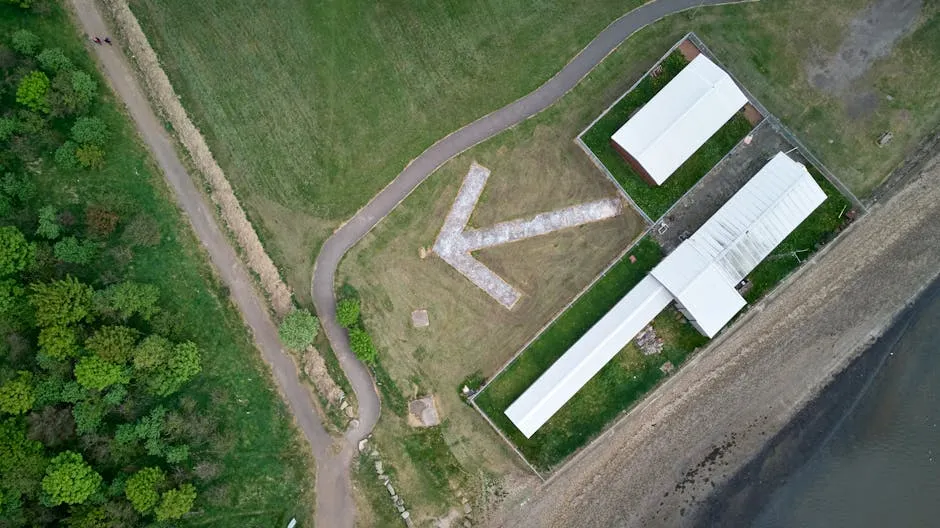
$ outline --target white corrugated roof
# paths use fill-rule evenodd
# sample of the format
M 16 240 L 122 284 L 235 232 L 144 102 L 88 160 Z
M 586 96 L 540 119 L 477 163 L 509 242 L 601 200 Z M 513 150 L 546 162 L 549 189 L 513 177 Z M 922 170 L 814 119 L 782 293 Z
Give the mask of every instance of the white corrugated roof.
M 509 406 L 505 413 L 516 426 L 528 439 L 595 375 L 674 299 L 654 277 L 647 276 L 628 293 L 527 389 L 524 393 Z
M 707 58 L 704 54 L 700 54 L 687 65 L 659 92 L 648 102 L 612 136 L 613 141 L 635 158 L 645 169 L 657 184 L 661 184 L 739 110 L 746 104 L 747 99 L 728 74 Z
M 778 153 L 763 168 L 688 239 L 662 261 L 651 273 L 675 296 L 706 335 L 713 337 L 745 304 L 737 293 L 732 296 L 727 292 L 745 277 L 810 214 L 826 199 L 826 195 L 802 164 L 795 162 L 783 153 Z

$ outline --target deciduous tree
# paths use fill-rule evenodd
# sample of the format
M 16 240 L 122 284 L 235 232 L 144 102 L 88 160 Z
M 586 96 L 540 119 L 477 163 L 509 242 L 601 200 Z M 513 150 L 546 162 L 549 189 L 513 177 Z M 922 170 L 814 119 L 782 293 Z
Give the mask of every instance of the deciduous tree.
M 125 486 L 125 495 L 131 503 L 136 511 L 143 514 L 149 513 L 158 503 L 160 498 L 159 489 L 164 485 L 166 478 L 164 473 L 160 468 L 154 467 L 147 467 L 137 472 L 126 481 Z
M 188 342 L 181 343 L 174 346 L 169 340 L 159 336 L 149 336 L 140 343 L 134 353 L 134 367 L 140 374 L 140 378 L 151 393 L 160 396 L 166 396 L 176 391 L 184 384 L 201 371 L 198 347 L 194 343 Z
M 59 325 L 64 326 L 92 319 L 91 307 L 94 293 L 91 287 L 82 283 L 73 277 L 68 276 L 63 280 L 59 280 L 47 283 L 38 283 L 30 285 L 29 301 L 35 310 L 35 318 L 39 326 L 44 327 Z
M 178 519 L 191 510 L 196 497 L 196 491 L 194 486 L 190 484 L 183 484 L 177 488 L 164 492 L 161 498 L 160 503 L 155 510 L 156 519 L 161 522 L 167 520 Z
M 11 43 L 14 50 L 21 54 L 28 56 L 34 56 L 39 49 L 41 44 L 41 40 L 38 36 L 27 30 L 23 29 L 13 32 L 11 39 Z
M 35 255 L 35 248 L 16 227 L 10 226 L 0 227 L 0 277 L 10 275 L 21 271 L 31 264 Z
M 72 70 L 74 67 L 70 59 L 65 54 L 61 48 L 48 48 L 41 51 L 36 58 L 43 70 L 53 73 L 58 73 Z
M 77 147 L 75 151 L 75 158 L 80 166 L 87 169 L 99 169 L 104 166 L 105 156 L 104 150 L 100 146 L 92 144 L 85 144 Z
M 61 229 L 58 222 L 56 210 L 54 206 L 48 205 L 39 209 L 38 216 L 38 225 L 36 233 L 37 235 L 50 240 L 57 238 L 60 234 Z
M 118 364 L 124 364 L 131 359 L 138 338 L 140 334 L 136 329 L 120 326 L 103 326 L 85 341 L 85 348 L 105 360 Z
M 50 82 L 45 73 L 38 71 L 32 71 L 21 80 L 17 89 L 16 98 L 17 102 L 35 111 L 46 113 L 50 111 L 49 103 L 47 97 L 50 86 Z
M 73 327 L 57 325 L 47 327 L 41 328 L 39 334 L 38 343 L 42 352 L 48 356 L 58 360 L 62 360 L 78 356 L 78 335 Z
M 127 320 L 137 314 L 146 321 L 159 312 L 159 289 L 153 285 L 131 282 L 123 282 L 111 286 L 97 293 L 95 299 L 96 310 L 103 315 L 113 316 L 122 320 Z
M 85 462 L 81 454 L 70 451 L 64 451 L 51 460 L 41 484 L 45 503 L 54 506 L 64 503 L 69 504 L 81 504 L 97 491 L 102 482 L 102 477 Z
M 95 145 L 100 147 L 104 145 L 109 137 L 109 133 L 106 125 L 100 118 L 94 117 L 79 117 L 75 122 L 71 130 L 71 138 L 76 142 L 82 145 Z
M 74 236 L 68 236 L 57 242 L 54 246 L 54 254 L 57 259 L 64 262 L 81 265 L 88 265 L 93 261 L 97 253 L 97 245 L 94 241 L 88 240 L 80 240 Z
M 125 384 L 130 381 L 130 377 L 123 366 L 109 362 L 96 355 L 82 357 L 76 364 L 74 368 L 74 375 L 79 384 L 88 389 L 97 390 L 101 390 L 116 384 Z
M 0 476 L 0 488 L 3 492 L 5 500 L 18 500 L 21 496 L 34 497 L 38 494 L 41 480 L 48 460 L 43 455 L 43 447 L 41 443 L 28 438 L 24 424 L 18 419 L 7 419 L 0 422 Z
M 27 371 L 20 371 L 17 376 L 0 386 L 0 412 L 16 415 L 24 413 L 33 407 L 35 399 L 35 393 L 32 374 Z

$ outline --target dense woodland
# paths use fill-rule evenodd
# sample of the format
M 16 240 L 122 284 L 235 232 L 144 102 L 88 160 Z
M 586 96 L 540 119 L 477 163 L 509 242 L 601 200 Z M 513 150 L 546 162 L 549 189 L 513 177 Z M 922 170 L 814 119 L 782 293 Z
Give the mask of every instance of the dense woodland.
M 156 285 L 133 280 L 137 253 L 157 248 L 164 237 L 156 218 L 136 212 L 133 200 L 123 198 L 115 205 L 86 201 L 80 182 L 107 167 L 114 131 L 100 113 L 107 102 L 99 78 L 85 58 L 73 56 L 27 29 L 15 29 L 0 37 L 0 337 L 0 526 L 62 525 L 75 527 L 132 526 L 168 522 L 201 513 L 201 490 L 209 488 L 217 508 L 234 502 L 227 489 L 210 488 L 238 440 L 215 409 L 231 397 L 223 390 L 200 384 L 205 357 L 193 337 L 192 322 L 167 305 L 166 292 Z M 50 16 L 35 6 L 17 17 Z M 16 8 L 0 5 L 0 18 Z M 57 24 L 65 20 L 54 3 Z

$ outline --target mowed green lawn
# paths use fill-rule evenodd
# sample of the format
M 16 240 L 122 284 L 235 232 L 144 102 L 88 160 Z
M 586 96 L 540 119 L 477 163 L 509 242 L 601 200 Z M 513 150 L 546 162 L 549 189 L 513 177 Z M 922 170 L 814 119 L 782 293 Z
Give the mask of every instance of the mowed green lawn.
M 260 5 L 246 0 L 131 0 L 132 5 L 190 113 L 203 132 L 277 264 L 302 300 L 306 299 L 312 258 L 327 235 L 393 178 L 406 163 L 443 135 L 529 92 L 551 76 L 608 23 L 641 2 L 637 0 L 447 1 L 404 2 L 277 0 Z M 797 134 L 855 192 L 864 195 L 873 188 L 940 119 L 940 20 L 937 3 L 926 4 L 915 32 L 896 42 L 894 53 L 878 61 L 850 86 L 849 93 L 872 89 L 879 96 L 869 112 L 851 116 L 844 95 L 817 90 L 809 83 L 807 65 L 836 54 L 854 19 L 869 0 L 774 0 L 688 11 L 657 25 L 671 27 L 661 51 L 690 29 L 698 33 L 731 71 Z M 882 150 L 872 146 L 883 131 L 891 129 L 896 139 Z M 597 104 L 599 112 L 617 96 L 612 92 Z
M 55 5 L 43 16 L 22 14 L 13 7 L 0 6 L 0 33 L 4 43 L 11 32 L 25 28 L 40 36 L 45 47 L 59 47 L 80 68 L 95 75 L 101 95 L 96 114 L 105 121 L 110 132 L 104 169 L 96 170 L 65 170 L 48 162 L 31 169 L 41 201 L 62 210 L 81 211 L 87 205 L 98 205 L 119 214 L 118 230 L 126 237 L 128 224 L 146 225 L 158 235 L 155 245 L 114 248 L 115 269 L 101 272 L 160 287 L 160 305 L 176 317 L 170 324 L 174 331 L 196 343 L 201 351 L 202 373 L 180 393 L 203 404 L 220 425 L 209 442 L 223 463 L 211 469 L 209 476 L 197 481 L 196 511 L 179 522 L 178 526 L 229 526 L 250 527 L 285 526 L 293 516 L 306 523 L 313 510 L 313 471 L 307 443 L 300 437 L 238 313 L 229 301 L 227 289 L 218 282 L 188 222 L 182 218 L 169 189 L 126 115 L 117 109 L 124 106 L 115 100 L 87 53 L 85 40 L 60 6 Z

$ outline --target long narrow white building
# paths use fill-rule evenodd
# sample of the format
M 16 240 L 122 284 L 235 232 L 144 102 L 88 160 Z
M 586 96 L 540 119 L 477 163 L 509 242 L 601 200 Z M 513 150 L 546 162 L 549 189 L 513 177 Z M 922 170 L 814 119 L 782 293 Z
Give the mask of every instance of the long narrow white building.
M 611 137 L 612 146 L 652 185 L 661 185 L 739 110 L 747 103 L 747 98 L 729 75 L 703 54 L 699 54 L 618 130 Z
M 701 333 L 711 338 L 747 304 L 734 287 L 826 199 L 826 195 L 802 164 L 795 162 L 783 153 L 778 153 L 698 230 L 660 263 L 507 408 L 505 413 L 526 437 L 530 437 L 546 422 L 672 301 Z

